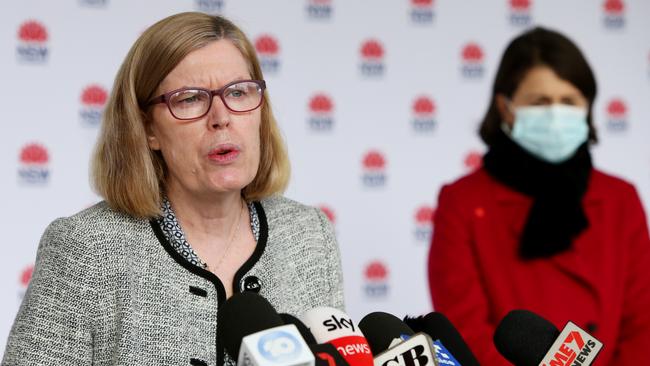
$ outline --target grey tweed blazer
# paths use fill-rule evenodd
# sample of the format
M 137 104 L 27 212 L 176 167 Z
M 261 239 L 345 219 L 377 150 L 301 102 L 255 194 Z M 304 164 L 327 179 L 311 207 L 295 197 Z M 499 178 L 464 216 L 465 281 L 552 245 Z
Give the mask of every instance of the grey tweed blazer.
M 132 365 L 136 366 L 155 365 L 221 365 L 225 362 L 222 343 L 217 341 L 217 312 L 225 297 L 225 291 L 219 279 L 210 272 L 189 263 L 173 249 L 156 223 L 130 217 L 112 210 L 103 202 L 70 217 L 57 219 L 47 228 L 40 242 L 33 276 L 8 339 L 2 366 L 42 365 Z M 332 227 L 320 210 L 300 204 L 282 197 L 274 197 L 255 203 L 260 221 L 260 234 L 256 251 L 235 275 L 235 293 L 251 287 L 272 303 L 277 311 L 297 315 L 308 309 L 319 306 L 343 307 L 342 280 L 339 253 Z

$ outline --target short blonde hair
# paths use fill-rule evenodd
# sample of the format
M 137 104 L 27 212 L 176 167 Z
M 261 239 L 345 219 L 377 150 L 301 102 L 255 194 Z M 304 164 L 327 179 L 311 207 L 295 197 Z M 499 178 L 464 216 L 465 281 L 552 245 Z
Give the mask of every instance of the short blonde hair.
M 117 74 L 110 98 L 105 109 L 102 127 L 92 162 L 92 182 L 97 193 L 101 195 L 113 209 L 138 217 L 152 218 L 159 215 L 165 185 L 166 165 L 160 153 L 150 149 L 147 143 L 146 125 L 149 119 L 145 105 L 152 97 L 161 82 L 185 56 L 213 41 L 227 39 L 237 47 L 247 61 L 251 78 L 262 80 L 263 74 L 253 46 L 242 31 L 230 21 L 222 17 L 195 12 L 186 12 L 167 17 L 148 28 L 137 40 L 131 48 Z M 255 178 L 241 192 L 246 201 L 259 200 L 285 190 L 288 183 L 290 168 L 285 146 L 271 108 L 267 91 L 261 112 L 260 139 L 260 163 Z

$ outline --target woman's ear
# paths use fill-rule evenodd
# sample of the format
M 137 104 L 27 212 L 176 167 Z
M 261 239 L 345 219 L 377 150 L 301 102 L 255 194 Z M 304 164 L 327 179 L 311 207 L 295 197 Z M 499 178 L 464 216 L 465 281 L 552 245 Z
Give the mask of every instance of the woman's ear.
M 501 120 L 507 124 L 512 127 L 514 123 L 514 115 L 510 105 L 510 101 L 505 95 L 501 94 L 495 94 L 495 105 L 501 117 Z
M 150 120 L 152 119 L 146 118 L 145 123 L 145 129 L 147 137 L 147 143 L 150 149 L 153 150 L 160 150 L 160 143 L 155 133 L 153 125 L 153 121 Z

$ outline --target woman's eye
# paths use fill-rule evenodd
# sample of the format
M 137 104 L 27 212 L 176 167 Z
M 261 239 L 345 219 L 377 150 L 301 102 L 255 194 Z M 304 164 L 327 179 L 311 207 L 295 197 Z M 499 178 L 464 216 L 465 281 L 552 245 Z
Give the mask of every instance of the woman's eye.
M 228 91 L 227 96 L 227 97 L 240 98 L 245 96 L 246 95 L 245 91 L 241 90 L 235 90 L 237 89 Z

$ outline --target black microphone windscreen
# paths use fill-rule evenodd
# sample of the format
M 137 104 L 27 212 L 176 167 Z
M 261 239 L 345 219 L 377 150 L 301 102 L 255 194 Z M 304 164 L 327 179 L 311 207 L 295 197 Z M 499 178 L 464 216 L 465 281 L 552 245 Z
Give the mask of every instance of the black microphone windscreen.
M 402 320 L 391 314 L 383 312 L 374 312 L 367 315 L 359 322 L 358 326 L 366 338 L 371 349 L 373 355 L 376 355 L 387 350 L 394 339 L 399 338 L 403 335 L 410 336 L 414 334 L 413 330 L 405 324 Z
M 421 330 L 430 335 L 433 340 L 440 340 L 442 344 L 461 365 L 466 366 L 479 366 L 479 363 L 461 335 L 447 317 L 438 312 L 432 312 L 423 317 L 421 322 L 423 326 Z
M 520 366 L 538 366 L 561 332 L 549 321 L 534 313 L 526 310 L 513 310 L 504 317 L 496 328 L 493 339 L 497 350 L 507 359 L 514 364 Z
M 318 344 L 309 328 L 300 320 L 294 316 L 290 314 L 284 313 L 279 314 L 283 321 L 285 325 L 291 324 L 295 325 L 298 330 L 305 341 L 309 345 Z
M 246 336 L 264 330 L 275 327 L 284 325 L 283 321 L 271 304 L 261 296 L 255 293 L 249 292 L 235 294 L 223 303 L 218 312 L 218 324 L 220 339 L 223 343 L 225 349 L 233 359 L 237 360 L 242 340 Z

